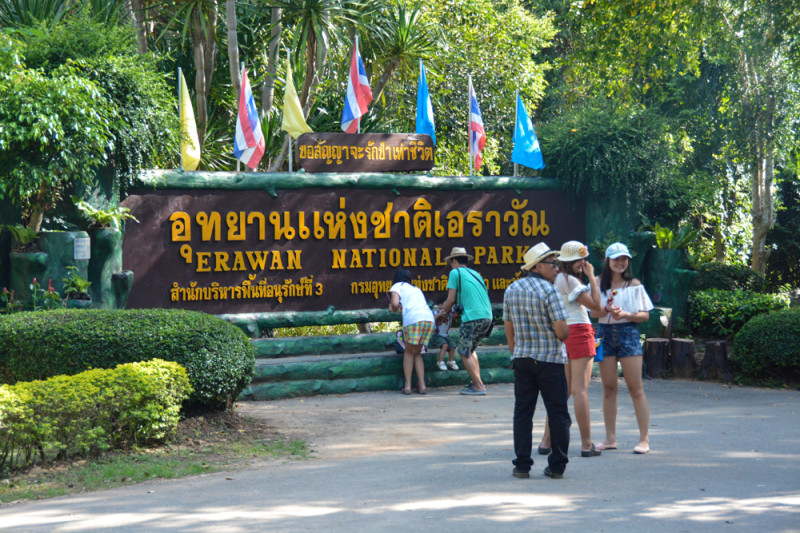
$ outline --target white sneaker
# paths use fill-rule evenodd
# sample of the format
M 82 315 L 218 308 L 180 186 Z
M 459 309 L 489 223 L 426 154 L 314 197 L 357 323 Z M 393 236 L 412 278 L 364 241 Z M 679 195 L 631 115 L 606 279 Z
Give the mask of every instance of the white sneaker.
M 446 371 L 447 369 L 447 367 L 444 361 L 441 361 L 437 362 L 437 367 L 442 371 Z
M 459 368 L 455 360 L 451 361 L 448 361 L 447 366 L 452 370 L 459 370 Z

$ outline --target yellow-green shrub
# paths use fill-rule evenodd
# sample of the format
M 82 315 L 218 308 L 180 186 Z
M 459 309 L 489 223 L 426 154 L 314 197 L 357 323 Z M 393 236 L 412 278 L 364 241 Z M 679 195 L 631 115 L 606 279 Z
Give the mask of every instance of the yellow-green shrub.
M 135 445 L 163 441 L 173 433 L 178 423 L 181 405 L 192 391 L 186 370 L 177 363 L 156 359 L 146 362 L 122 364 L 113 369 L 96 369 L 69 376 L 58 376 L 42 381 L 20 382 L 12 386 L 0 385 L 0 469 L 31 464 L 37 457 L 43 461 L 50 452 L 60 458 L 76 455 L 91 455 L 110 449 L 126 448 Z

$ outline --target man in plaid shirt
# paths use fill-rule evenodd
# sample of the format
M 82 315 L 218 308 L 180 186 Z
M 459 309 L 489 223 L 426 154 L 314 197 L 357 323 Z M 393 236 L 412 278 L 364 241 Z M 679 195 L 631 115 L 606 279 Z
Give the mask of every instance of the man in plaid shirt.
M 523 271 L 529 274 L 507 287 L 504 296 L 504 316 L 505 330 L 512 357 L 512 366 L 515 376 L 515 400 L 513 426 L 515 454 L 513 476 L 527 479 L 532 465 L 532 423 L 537 400 L 540 392 L 549 418 L 552 452 L 548 457 L 549 466 L 544 469 L 545 476 L 561 479 L 566 468 L 571 420 L 567 406 L 568 392 L 564 366 L 568 361 L 561 342 L 568 337 L 567 312 L 562 298 L 553 284 L 559 269 L 554 256 L 559 253 L 540 242 L 525 253 Z

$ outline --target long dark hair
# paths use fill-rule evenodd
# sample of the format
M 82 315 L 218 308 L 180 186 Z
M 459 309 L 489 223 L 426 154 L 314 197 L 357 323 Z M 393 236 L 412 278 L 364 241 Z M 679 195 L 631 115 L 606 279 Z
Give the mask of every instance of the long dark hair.
M 609 265 L 610 260 L 606 257 L 600 276 L 600 288 L 601 292 L 606 292 L 611 288 L 612 278 L 613 274 Z M 628 265 L 626 269 L 622 274 L 622 278 L 626 281 L 625 285 L 626 287 L 633 278 L 631 268 L 631 261 L 628 257 Z
M 568 276 L 571 275 L 577 279 L 582 283 L 586 284 L 588 281 L 587 277 L 584 273 L 579 276 L 575 274 L 573 268 L 574 264 L 584 259 L 578 259 L 580 260 L 568 261 L 558 261 L 559 264 L 560 274 L 562 273 Z
M 409 283 L 412 281 L 411 274 L 409 270 L 402 267 L 398 267 L 394 273 L 393 284 L 404 282 Z

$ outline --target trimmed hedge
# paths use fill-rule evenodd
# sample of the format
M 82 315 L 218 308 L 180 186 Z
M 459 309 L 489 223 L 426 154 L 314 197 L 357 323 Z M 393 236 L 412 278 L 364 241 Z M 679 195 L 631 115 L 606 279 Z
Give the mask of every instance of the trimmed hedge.
M 690 293 L 688 305 L 689 309 L 689 326 L 694 335 L 706 337 L 732 337 L 752 318 L 760 314 L 789 308 L 789 297 L 784 294 L 767 294 L 757 293 L 741 290 L 729 291 L 712 289 L 703 291 L 694 291 Z
M 748 377 L 757 380 L 776 378 L 784 380 L 800 381 L 800 313 L 800 309 L 795 308 L 757 316 L 748 321 L 736 336 L 734 354 L 732 361 L 737 368 Z
M 703 265 L 698 268 L 698 274 L 695 279 L 692 289 L 697 291 L 702 290 L 717 289 L 731 291 L 739 289 L 748 291 L 763 292 L 765 285 L 765 277 L 746 266 L 739 266 L 729 265 L 717 262 L 711 262 Z
M 135 445 L 159 442 L 173 434 L 179 421 L 181 404 L 192 391 L 185 369 L 176 363 L 156 359 L 146 362 L 120 365 L 114 369 L 99 369 L 87 371 L 73 376 L 57 376 L 44 381 L 19 382 L 15 385 L 0 385 L 0 471 L 10 468 L 26 466 L 38 459 L 44 461 L 49 453 L 60 459 L 75 455 L 94 455 L 106 450 L 126 448 Z
M 223 409 L 229 407 L 250 381 L 255 363 L 255 351 L 248 339 L 236 326 L 211 315 L 193 311 L 157 309 L 122 310 L 67 310 L 21 313 L 0 317 L 0 381 L 7 383 L 36 380 L 63 374 L 70 375 L 92 368 L 112 368 L 121 363 L 138 362 L 158 358 L 176 362 L 185 367 L 194 390 L 189 401 L 213 409 Z

